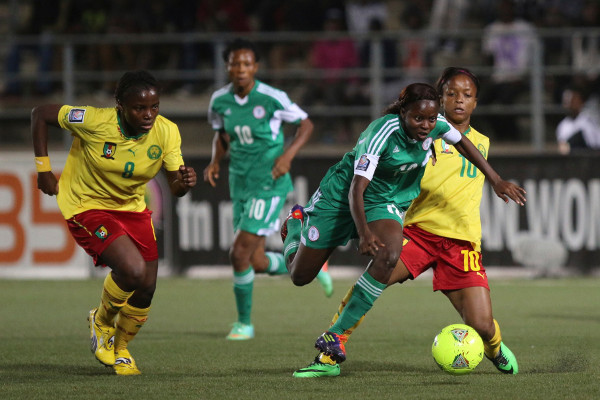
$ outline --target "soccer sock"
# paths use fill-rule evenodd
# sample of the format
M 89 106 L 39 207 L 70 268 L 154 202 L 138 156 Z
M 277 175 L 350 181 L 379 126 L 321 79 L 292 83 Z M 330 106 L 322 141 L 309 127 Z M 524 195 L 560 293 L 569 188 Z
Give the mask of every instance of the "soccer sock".
M 368 271 L 365 271 L 354 286 L 349 299 L 346 305 L 335 322 L 328 331 L 342 335 L 349 329 L 352 329 L 360 320 L 372 307 L 375 301 L 381 294 L 388 284 L 379 282 L 369 275 Z
M 501 332 L 498 323 L 494 318 L 495 333 L 492 339 L 488 341 L 483 340 L 484 348 L 485 355 L 489 358 L 495 358 L 498 353 L 500 349 L 501 341 L 502 341 Z
M 126 303 L 128 298 L 134 293 L 132 292 L 126 292 L 119 288 L 112 278 L 112 273 L 108 273 L 104 281 L 100 305 L 96 314 L 96 320 L 102 325 L 109 326 L 113 326 L 113 322 L 115 317 Z
M 287 236 L 284 242 L 283 251 L 284 260 L 286 265 L 289 265 L 289 259 L 290 255 L 295 254 L 299 248 L 300 242 L 300 237 L 302 224 L 302 220 L 291 218 L 287 222 L 287 226 L 288 232 Z
M 238 272 L 234 271 L 233 289 L 236 300 L 236 304 L 238 313 L 238 322 L 245 324 L 250 324 L 251 322 L 252 296 L 255 273 L 251 265 L 248 269 L 242 272 Z
M 328 273 L 328 261 L 326 261 L 323 265 L 316 277 L 318 280 L 327 279 L 324 275 Z
M 331 322 L 330 326 L 333 326 L 338 319 L 344 309 L 349 301 L 355 288 L 354 284 L 348 291 L 342 300 L 339 306 L 338 310 L 334 315 Z M 341 335 L 344 343 L 348 340 L 353 331 L 363 322 L 365 315 L 363 315 L 353 326 L 345 330 L 343 334 Z
M 283 254 L 279 253 L 269 252 L 265 252 L 266 255 L 269 261 L 269 265 L 267 271 L 269 275 L 278 275 L 287 274 L 288 272 L 287 268 L 285 264 Z
M 115 351 L 126 349 L 128 344 L 136 335 L 147 320 L 150 307 L 146 308 L 137 308 L 127 303 L 120 310 L 116 323 L 116 329 L 114 345 Z

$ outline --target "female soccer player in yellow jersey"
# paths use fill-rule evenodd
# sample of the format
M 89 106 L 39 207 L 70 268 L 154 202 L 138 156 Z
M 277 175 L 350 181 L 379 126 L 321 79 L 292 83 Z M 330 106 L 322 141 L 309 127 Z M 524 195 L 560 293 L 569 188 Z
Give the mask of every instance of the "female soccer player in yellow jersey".
M 177 125 L 159 115 L 159 82 L 147 71 L 126 72 L 118 82 L 115 93 L 116 108 L 102 108 L 49 104 L 36 107 L 32 110 L 31 125 L 38 178 L 38 188 L 46 194 L 57 196 L 58 205 L 75 240 L 93 258 L 95 265 L 106 265 L 112 270 L 105 278 L 99 307 L 91 310 L 88 317 L 90 330 L 92 352 L 101 363 L 112 367 L 117 375 L 134 375 L 141 374 L 127 347 L 146 321 L 156 285 L 158 265 L 158 250 L 151 215 L 144 200 L 145 185 L 164 167 L 172 195 L 180 197 L 196 184 L 196 174 L 193 168 L 184 166 L 181 150 L 181 139 Z M 49 125 L 69 130 L 74 138 L 67 160 L 59 180 L 52 174 L 47 148 Z
M 485 176 L 450 145 L 442 140 L 435 140 L 436 162 L 428 164 L 421 182 L 421 192 L 407 211 L 404 222 L 404 244 L 399 261 L 388 282 L 388 286 L 415 278 L 428 269 L 433 268 L 433 289 L 442 291 L 449 299 L 461 316 L 464 322 L 477 330 L 483 340 L 486 357 L 491 360 L 498 370 L 507 374 L 518 374 L 517 359 L 503 342 L 498 324 L 493 317 L 488 281 L 481 259 L 481 224 L 479 210 Z M 483 156 L 487 158 L 490 140 L 470 126 L 471 115 L 476 107 L 479 88 L 479 79 L 466 68 L 449 67 L 444 70 L 436 85 L 440 95 L 441 109 L 447 121 L 473 143 Z M 295 376 L 306 377 L 331 376 L 335 362 L 328 354 L 320 353 L 311 371 L 307 368 Z M 343 299 L 338 312 L 334 315 L 332 323 L 338 319 L 353 291 L 353 286 Z M 362 319 L 345 331 L 341 338 L 345 342 L 354 329 L 361 323 Z

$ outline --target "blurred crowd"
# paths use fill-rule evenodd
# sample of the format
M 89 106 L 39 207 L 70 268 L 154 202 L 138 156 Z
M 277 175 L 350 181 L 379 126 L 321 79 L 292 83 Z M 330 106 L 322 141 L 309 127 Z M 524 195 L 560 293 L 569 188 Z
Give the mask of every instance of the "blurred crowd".
M 17 96 L 25 92 L 44 95 L 58 89 L 54 82 L 42 78 L 45 72 L 59 70 L 60 61 L 55 48 L 47 44 L 52 35 L 71 34 L 205 33 L 300 32 L 345 32 L 353 34 L 381 31 L 435 31 L 457 32 L 461 29 L 484 29 L 474 49 L 472 42 L 450 36 L 437 40 L 406 36 L 399 40 L 384 40 L 383 59 L 385 68 L 402 68 L 403 75 L 386 78 L 385 101 L 393 100 L 399 89 L 411 82 L 427 80 L 424 70 L 428 67 L 443 67 L 449 65 L 478 65 L 491 67 L 492 73 L 483 77 L 483 88 L 478 104 L 513 104 L 527 95 L 529 88 L 527 70 L 531 63 L 532 47 L 536 28 L 600 27 L 600 2 L 596 0 L 264 0 L 108 0 L 9 0 L 7 4 L 9 20 L 3 33 L 40 36 L 38 45 L 8 45 L 5 56 L 3 96 Z M 304 44 L 260 43 L 263 54 L 263 70 L 278 71 L 293 68 L 313 67 L 325 71 L 325 75 L 304 85 L 296 101 L 308 107 L 321 104 L 364 105 L 369 103 L 369 88 L 360 77 L 339 71 L 368 67 L 370 60 L 369 42 L 350 37 L 344 40 L 325 38 Z M 211 43 L 183 43 L 179 46 L 133 45 L 124 42 L 118 45 L 99 43 L 77 52 L 78 68 L 103 73 L 141 68 L 153 70 L 167 69 L 192 71 L 215 63 Z M 548 65 L 570 65 L 579 73 L 545 79 L 545 90 L 549 103 L 559 104 L 566 89 L 575 85 L 588 87 L 589 97 L 596 98 L 600 90 L 600 44 L 598 38 L 576 35 L 571 38 L 544 38 L 544 62 Z M 27 87 L 18 78 L 25 53 L 34 54 L 41 79 Z M 519 140 L 520 132 L 514 118 L 498 118 L 489 125 L 513 136 L 507 140 Z M 176 82 L 166 89 L 182 94 L 212 89 L 193 80 Z M 107 79 L 90 89 L 110 93 L 115 83 Z M 348 126 L 339 129 L 348 132 Z

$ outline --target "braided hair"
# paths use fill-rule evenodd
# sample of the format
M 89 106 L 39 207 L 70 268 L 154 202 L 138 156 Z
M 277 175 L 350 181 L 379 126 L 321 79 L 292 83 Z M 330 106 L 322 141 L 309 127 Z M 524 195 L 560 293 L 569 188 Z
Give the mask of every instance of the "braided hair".
M 410 104 L 423 100 L 431 100 L 437 103 L 439 100 L 439 96 L 435 88 L 428 84 L 424 83 L 414 83 L 407 86 L 400 92 L 399 97 L 395 102 L 391 104 L 385 109 L 384 114 L 395 114 L 400 115 L 402 111 L 407 109 Z
M 138 70 L 136 71 L 130 71 L 125 73 L 118 82 L 116 87 L 114 96 L 117 102 L 118 103 L 122 103 L 125 97 L 132 92 L 139 92 L 146 90 L 155 89 L 160 95 L 161 87 L 157 79 L 150 73 L 144 70 Z

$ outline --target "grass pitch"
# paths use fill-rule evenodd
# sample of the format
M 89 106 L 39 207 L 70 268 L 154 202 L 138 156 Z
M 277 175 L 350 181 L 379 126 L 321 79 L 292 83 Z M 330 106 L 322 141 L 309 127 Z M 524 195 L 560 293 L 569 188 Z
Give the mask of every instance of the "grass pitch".
M 600 399 L 600 311 L 600 279 L 538 280 L 491 280 L 494 314 L 502 328 L 504 340 L 518 358 L 520 371 L 517 376 L 504 376 L 485 358 L 471 375 L 451 377 L 438 369 L 431 356 L 432 337 L 444 326 L 461 320 L 443 294 L 431 292 L 431 280 L 426 278 L 387 289 L 347 344 L 348 359 L 342 366 L 342 375 L 336 378 L 294 379 L 291 372 L 312 362 L 317 352 L 312 346 L 318 335 L 327 328 L 342 296 L 354 281 L 349 279 L 335 281 L 336 291 L 331 299 L 325 299 L 317 283 L 300 288 L 292 286 L 290 279 L 261 277 L 255 281 L 253 321 L 256 329 L 256 339 L 245 342 L 228 342 L 224 338 L 236 316 L 231 280 L 160 279 L 149 320 L 129 348 L 142 372 L 141 376 L 117 377 L 95 360 L 89 349 L 89 335 L 86 318 L 89 310 L 98 304 L 102 280 L 72 281 L 24 281 L 0 280 L 0 398 L 5 399 L 386 399 Z

